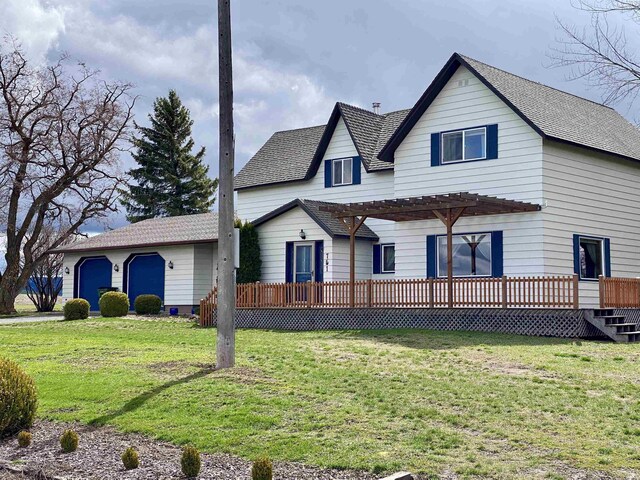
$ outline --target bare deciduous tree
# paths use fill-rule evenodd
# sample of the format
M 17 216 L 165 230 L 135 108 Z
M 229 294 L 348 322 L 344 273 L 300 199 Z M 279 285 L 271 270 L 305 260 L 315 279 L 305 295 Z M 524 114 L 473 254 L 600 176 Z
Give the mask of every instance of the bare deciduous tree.
M 568 66 L 572 68 L 572 79 L 583 78 L 592 86 L 602 89 L 605 104 L 613 104 L 623 100 L 634 101 L 640 92 L 640 60 L 633 45 L 629 43 L 625 29 L 618 22 L 625 19 L 640 28 L 640 0 L 574 0 L 573 6 L 591 15 L 591 24 L 587 27 L 578 27 L 558 18 L 557 19 L 564 36 L 558 40 L 558 46 L 551 51 L 551 56 L 557 66 Z
M 130 97 L 131 84 L 102 81 L 97 73 L 80 64 L 77 68 L 69 65 L 69 59 L 65 57 L 53 65 L 45 66 L 32 65 L 14 39 L 6 38 L 0 45 L 0 223 L 6 227 L 6 269 L 0 276 L 0 314 L 13 312 L 16 297 L 47 252 L 41 248 L 43 230 L 64 225 L 58 237 L 51 243 L 50 248 L 58 247 L 88 220 L 103 218 L 116 209 L 117 193 L 124 183 L 118 155 L 126 145 L 135 98 Z

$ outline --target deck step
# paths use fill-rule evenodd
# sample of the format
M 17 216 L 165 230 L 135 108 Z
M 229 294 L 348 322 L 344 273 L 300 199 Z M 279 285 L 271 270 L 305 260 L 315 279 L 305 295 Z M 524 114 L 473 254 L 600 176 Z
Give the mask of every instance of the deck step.
M 615 342 L 621 342 L 628 343 L 640 341 L 640 326 L 636 323 L 628 321 L 625 315 L 617 315 L 613 309 L 597 309 L 590 313 L 588 312 L 585 317 L 590 323 Z

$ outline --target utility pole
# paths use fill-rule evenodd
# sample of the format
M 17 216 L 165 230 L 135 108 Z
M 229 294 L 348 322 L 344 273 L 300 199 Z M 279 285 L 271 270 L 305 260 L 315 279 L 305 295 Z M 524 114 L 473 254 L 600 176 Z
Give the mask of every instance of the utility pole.
M 233 190 L 234 172 L 234 140 L 231 24 L 230 0 L 218 0 L 218 41 L 219 63 L 219 205 L 218 254 L 219 274 L 217 324 L 217 356 L 216 367 L 220 369 L 233 367 L 235 362 L 235 279 L 234 256 L 234 194 Z

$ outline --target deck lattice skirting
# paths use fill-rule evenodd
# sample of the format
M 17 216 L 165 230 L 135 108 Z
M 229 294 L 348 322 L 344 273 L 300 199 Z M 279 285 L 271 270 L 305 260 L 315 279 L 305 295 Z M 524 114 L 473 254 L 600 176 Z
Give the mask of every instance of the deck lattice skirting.
M 236 327 L 241 328 L 252 328 L 299 331 L 322 330 L 341 330 L 410 328 L 455 331 L 475 331 L 504 333 L 534 336 L 548 336 L 566 338 L 595 337 L 605 338 L 604 334 L 584 319 L 585 310 L 553 309 L 509 309 L 475 308 L 434 309 L 424 308 L 372 308 L 352 309 L 348 308 L 322 309 L 279 309 L 237 309 L 236 314 Z M 640 309 L 625 309 L 620 311 L 633 321 L 640 320 Z M 214 309 L 211 320 L 206 326 L 216 326 L 216 313 Z

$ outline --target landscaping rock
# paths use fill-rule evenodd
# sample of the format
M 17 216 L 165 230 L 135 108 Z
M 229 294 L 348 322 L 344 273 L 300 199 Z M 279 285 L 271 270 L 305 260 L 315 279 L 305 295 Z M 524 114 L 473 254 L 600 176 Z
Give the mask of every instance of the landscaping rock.
M 0 440 L 0 480 L 24 478 L 42 480 L 91 480 L 117 478 L 122 480 L 143 479 L 153 480 L 182 478 L 180 470 L 181 447 L 153 440 L 141 435 L 119 433 L 109 427 L 93 427 L 76 424 L 64 424 L 45 421 L 38 421 L 31 430 L 33 441 L 28 448 L 19 448 L 13 438 Z M 274 479 L 285 480 L 374 480 L 380 477 L 367 472 L 323 469 L 290 462 L 274 462 Z M 201 454 L 202 468 L 198 478 L 202 480 L 246 480 L 250 478 L 251 462 L 234 456 L 222 454 Z M 65 454 L 60 451 L 59 437 L 65 429 L 74 429 L 82 439 L 76 451 Z M 125 470 L 121 460 L 121 454 L 128 446 L 132 446 L 139 452 L 140 466 L 135 470 Z

